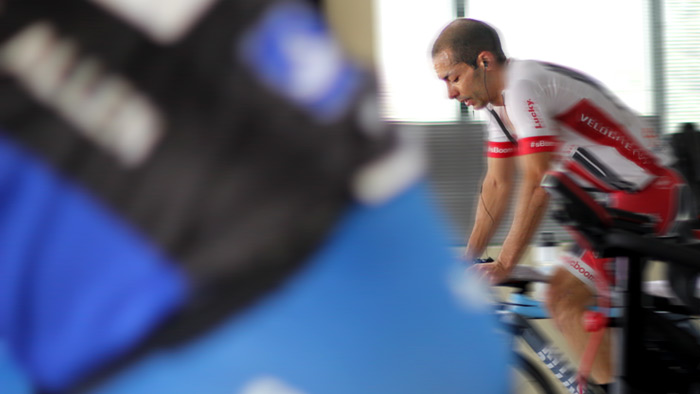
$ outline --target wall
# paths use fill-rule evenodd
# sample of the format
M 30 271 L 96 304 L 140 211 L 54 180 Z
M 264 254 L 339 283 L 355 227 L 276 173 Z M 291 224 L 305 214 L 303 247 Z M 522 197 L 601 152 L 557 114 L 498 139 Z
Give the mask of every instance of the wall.
M 373 8 L 373 0 L 326 0 L 323 6 L 326 17 L 336 36 L 349 54 L 363 65 L 371 68 L 374 63 L 374 43 Z

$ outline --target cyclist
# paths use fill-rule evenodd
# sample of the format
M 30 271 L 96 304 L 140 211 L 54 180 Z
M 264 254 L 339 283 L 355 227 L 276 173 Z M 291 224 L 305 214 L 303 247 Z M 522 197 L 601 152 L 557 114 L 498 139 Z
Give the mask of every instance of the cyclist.
M 506 392 L 507 340 L 494 332 L 496 320 L 479 293 L 460 295 L 446 282 L 452 264 L 441 227 L 422 179 L 420 151 L 405 144 L 376 114 L 371 78 L 345 58 L 311 6 L 300 1 L 131 1 L 111 0 L 61 2 L 8 0 L 0 13 L 0 189 L 0 339 L 33 386 L 43 392 L 168 393 L 417 393 Z
M 520 166 L 522 183 L 516 196 L 515 215 L 499 255 L 493 263 L 474 266 L 475 270 L 497 283 L 506 277 L 523 255 L 547 207 L 548 194 L 539 186 L 544 174 L 550 170 L 565 171 L 583 186 L 597 188 L 609 194 L 612 207 L 653 215 L 659 219 L 655 229 L 660 234 L 670 232 L 679 202 L 678 190 L 684 181 L 669 167 L 675 160 L 670 150 L 640 118 L 597 81 L 575 70 L 544 62 L 510 59 L 503 52 L 497 31 L 486 23 L 471 19 L 457 19 L 446 26 L 433 44 L 432 57 L 437 76 L 446 83 L 449 97 L 488 113 L 487 171 L 483 183 L 474 225 L 465 253 L 468 260 L 482 255 L 506 209 L 515 183 L 516 163 Z M 582 354 L 588 334 L 584 329 L 582 317 L 595 292 L 594 273 L 597 267 L 603 267 L 606 261 L 597 258 L 583 247 L 565 256 L 551 280 L 547 304 L 555 322 L 575 352 Z M 592 369 L 592 376 L 601 383 L 610 382 L 613 377 L 607 336 Z

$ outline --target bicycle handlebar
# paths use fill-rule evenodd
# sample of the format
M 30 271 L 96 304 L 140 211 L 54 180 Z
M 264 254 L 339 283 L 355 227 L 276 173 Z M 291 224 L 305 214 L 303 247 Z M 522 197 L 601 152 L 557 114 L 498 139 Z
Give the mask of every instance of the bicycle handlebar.
M 530 266 L 517 265 L 505 280 L 495 285 L 498 286 L 502 286 L 520 288 L 524 289 L 529 283 L 537 282 L 541 282 L 545 283 L 549 282 L 549 276 Z M 472 263 L 476 264 L 488 263 L 495 261 L 489 257 L 485 259 L 474 259 Z

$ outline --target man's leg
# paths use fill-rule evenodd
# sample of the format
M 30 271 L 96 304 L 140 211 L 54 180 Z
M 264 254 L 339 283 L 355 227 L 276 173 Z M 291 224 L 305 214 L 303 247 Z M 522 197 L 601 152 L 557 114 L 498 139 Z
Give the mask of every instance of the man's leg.
M 570 347 L 578 358 L 582 355 L 587 344 L 590 333 L 586 332 L 583 323 L 583 316 L 588 306 L 592 304 L 594 294 L 589 287 L 563 267 L 559 267 L 551 278 L 546 300 L 547 307 L 557 328 L 562 332 Z M 596 382 L 603 384 L 612 382 L 613 374 L 612 359 L 610 349 L 610 332 L 606 328 L 606 332 L 601 343 L 591 370 L 591 375 Z

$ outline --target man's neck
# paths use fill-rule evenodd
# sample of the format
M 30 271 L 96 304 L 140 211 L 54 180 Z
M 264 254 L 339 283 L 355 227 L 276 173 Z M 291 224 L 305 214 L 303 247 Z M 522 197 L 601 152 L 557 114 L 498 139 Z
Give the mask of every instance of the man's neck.
M 502 92 L 504 91 L 505 87 L 505 74 L 510 60 L 508 60 L 501 65 L 500 64 L 493 74 L 492 78 L 492 83 L 493 91 L 495 91 L 494 97 L 490 101 L 493 106 L 504 106 L 504 100 Z

